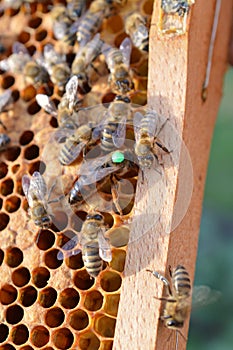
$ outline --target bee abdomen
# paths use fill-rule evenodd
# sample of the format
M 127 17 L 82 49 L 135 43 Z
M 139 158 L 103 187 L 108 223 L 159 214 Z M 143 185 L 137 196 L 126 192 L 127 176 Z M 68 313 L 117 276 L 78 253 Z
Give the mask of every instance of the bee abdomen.
M 115 147 L 113 143 L 112 134 L 115 132 L 116 128 L 116 124 L 110 123 L 112 124 L 107 124 L 109 125 L 105 127 L 102 133 L 101 140 L 101 147 L 103 151 L 107 152 L 111 152 Z
M 94 13 L 90 13 L 88 14 L 87 14 L 83 21 L 83 23 L 81 24 L 77 33 L 77 41 L 80 42 L 83 40 L 84 40 L 88 41 L 89 37 L 90 34 L 94 34 L 98 29 L 102 21 L 101 15 L 98 14 L 100 13 L 92 14 Z
M 179 265 L 178 265 L 175 270 L 172 276 L 174 288 L 175 288 L 176 292 L 179 296 L 182 296 L 189 295 L 191 290 L 191 284 L 188 272 L 187 271 L 183 266 Z
M 102 270 L 102 264 L 103 266 L 102 260 L 99 255 L 99 248 L 97 247 L 84 247 L 82 252 L 82 256 L 84 264 L 88 273 L 93 277 L 97 277 L 98 275 Z
M 60 163 L 64 165 L 68 165 L 73 162 L 76 158 L 75 149 L 76 143 L 74 143 L 66 142 L 61 149 L 60 153 L 59 158 Z

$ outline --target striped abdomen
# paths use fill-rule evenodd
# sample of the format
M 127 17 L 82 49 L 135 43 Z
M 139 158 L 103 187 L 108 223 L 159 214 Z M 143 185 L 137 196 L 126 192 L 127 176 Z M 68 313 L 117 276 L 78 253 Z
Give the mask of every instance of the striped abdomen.
M 79 27 L 76 36 L 77 34 L 77 41 L 80 43 L 85 44 L 89 41 L 91 36 L 95 33 L 97 32 L 101 25 L 103 17 L 103 12 L 101 11 L 95 13 L 87 12 L 82 21 Z
M 99 250 L 98 243 L 93 242 L 92 244 L 91 242 L 89 243 L 93 245 L 92 246 L 88 245 L 83 246 L 82 251 L 82 258 L 87 271 L 88 272 L 90 276 L 95 277 L 99 276 L 98 275 L 102 270 L 103 263 L 102 260 L 99 255 Z
M 191 291 L 191 285 L 189 275 L 186 269 L 182 265 L 178 265 L 173 272 L 172 277 L 172 283 L 174 290 L 177 295 L 178 296 L 182 297 L 183 296 L 189 296 Z
M 65 165 L 69 165 L 70 164 L 77 158 L 77 154 L 76 150 L 77 146 L 77 142 L 75 142 L 72 140 L 67 139 L 67 141 L 66 141 L 61 149 L 59 156 L 59 160 L 61 164 Z
M 118 123 L 109 122 L 104 128 L 102 132 L 101 139 L 101 149 L 105 152 L 111 152 L 116 149 L 116 148 L 113 142 L 112 135 L 116 131 L 118 124 Z

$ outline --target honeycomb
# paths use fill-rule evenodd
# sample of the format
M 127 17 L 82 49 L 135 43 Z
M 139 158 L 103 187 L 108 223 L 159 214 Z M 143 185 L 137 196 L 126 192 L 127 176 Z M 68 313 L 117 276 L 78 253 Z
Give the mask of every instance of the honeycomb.
M 38 348 L 49 350 L 55 349 L 108 350 L 112 348 L 126 254 L 129 231 L 127 223 L 124 219 L 129 217 L 134 203 L 129 203 L 122 217 L 116 212 L 104 213 L 105 222 L 109 229 L 108 233 L 112 248 L 112 261 L 104 266 L 103 270 L 96 279 L 89 276 L 84 266 L 80 249 L 75 248 L 75 238 L 87 213 L 85 209 L 73 212 L 69 215 L 60 209 L 58 204 L 54 204 L 54 224 L 48 229 L 38 229 L 28 217 L 28 204 L 22 189 L 21 179 L 24 174 L 33 174 L 36 170 L 45 175 L 50 169 L 43 157 L 44 149 L 49 142 L 51 133 L 58 127 L 56 119 L 45 113 L 36 102 L 35 96 L 39 93 L 46 93 L 58 104 L 61 98 L 61 92 L 54 86 L 49 86 L 49 90 L 44 86 L 36 87 L 25 83 L 23 76 L 1 71 L 0 80 L 0 93 L 11 88 L 14 102 L 8 111 L 2 112 L 0 117 L 7 129 L 11 142 L 7 149 L 0 154 L 0 313 L 0 350 L 28 350 Z M 12 45 L 16 40 L 24 44 L 31 55 L 43 52 L 43 48 L 47 43 L 51 43 L 65 51 L 68 63 L 71 64 L 78 46 L 64 45 L 54 38 L 50 13 L 52 6 L 59 2 L 32 2 L 26 3 L 22 1 L 12 8 L 1 8 L 0 20 L 3 30 L 0 36 L 6 50 L 0 53 L 1 61 L 12 53 Z M 126 5 L 117 7 L 117 12 L 103 21 L 101 28 L 101 37 L 110 44 L 118 46 L 126 35 L 124 28 L 124 19 L 130 13 L 137 10 L 150 21 L 154 0 L 128 0 Z M 134 47 L 131 56 L 131 67 L 134 73 L 135 90 L 130 96 L 133 103 L 140 105 L 146 105 L 147 73 L 147 54 Z M 100 75 L 96 74 L 96 80 L 90 93 L 84 96 L 84 106 L 90 106 L 94 104 L 111 102 L 115 96 L 107 85 L 108 72 L 97 59 L 97 69 L 103 69 Z M 64 191 L 72 186 L 77 169 L 72 165 L 63 169 L 60 175 L 65 185 Z M 70 240 L 69 249 L 75 249 L 77 254 L 68 255 L 62 246 Z M 136 187 L 136 179 L 132 177 L 131 182 Z M 59 253 L 63 258 L 59 259 Z

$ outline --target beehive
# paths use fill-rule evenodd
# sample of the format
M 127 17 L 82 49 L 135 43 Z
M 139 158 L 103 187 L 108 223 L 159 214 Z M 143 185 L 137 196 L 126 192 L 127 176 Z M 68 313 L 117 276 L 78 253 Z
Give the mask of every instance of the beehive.
M 7 150 L 0 155 L 0 203 L 1 207 L 0 220 L 0 310 L 1 317 L 0 332 L 0 349 L 72 349 L 93 350 L 98 349 L 107 350 L 112 348 L 121 285 L 125 259 L 128 228 L 124 221 L 114 212 L 105 215 L 106 224 L 111 228 L 110 237 L 113 248 L 113 260 L 101 273 L 96 280 L 89 277 L 84 267 L 80 252 L 63 260 L 58 260 L 58 252 L 63 251 L 62 246 L 80 230 L 82 221 L 86 215 L 85 211 L 78 211 L 69 215 L 54 205 L 55 223 L 49 230 L 39 230 L 29 219 L 27 213 L 28 205 L 23 192 L 21 181 L 23 174 L 32 174 L 38 170 L 45 175 L 48 168 L 43 156 L 45 147 L 49 141 L 51 133 L 57 128 L 57 121 L 40 109 L 35 99 L 37 93 L 46 93 L 45 88 L 37 88 L 26 84 L 21 74 L 17 76 L 10 72 L 1 72 L 0 80 L 1 92 L 9 88 L 13 91 L 14 103 L 10 110 L 1 114 L 1 119 L 7 128 L 7 132 L 11 139 L 11 143 Z M 29 7 L 22 4 L 18 9 L 5 9 L 1 14 L 0 21 L 5 35 L 4 44 L 8 50 L 0 56 L 0 60 L 11 54 L 11 44 L 16 40 L 24 44 L 31 54 L 42 52 L 45 44 L 52 43 L 59 46 L 53 36 L 50 12 L 52 3 L 40 3 L 32 2 Z M 109 43 L 118 46 L 124 37 L 124 19 L 127 14 L 137 9 L 150 20 L 154 0 L 135 1 L 128 0 L 127 6 L 119 7 L 115 14 L 104 21 L 101 29 L 102 37 Z M 147 54 L 133 48 L 131 63 L 134 73 L 135 92 L 131 96 L 133 102 L 142 105 L 146 104 L 147 72 Z M 91 92 L 85 96 L 85 105 L 110 102 L 114 97 L 107 84 L 107 70 L 104 76 L 98 76 Z M 61 170 L 61 177 L 66 184 L 66 189 L 71 186 L 75 175 L 75 166 Z M 52 99 L 59 101 L 62 95 L 52 86 L 50 94 Z M 66 47 L 67 59 L 71 63 L 76 48 Z M 130 214 L 131 207 L 126 214 Z

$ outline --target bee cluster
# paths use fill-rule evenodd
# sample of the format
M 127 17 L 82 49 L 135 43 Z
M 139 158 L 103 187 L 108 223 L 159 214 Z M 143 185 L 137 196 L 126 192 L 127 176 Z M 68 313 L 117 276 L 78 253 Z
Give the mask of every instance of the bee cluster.
M 0 5 L 1 13 L 0 19 L 5 30 L 0 39 L 3 49 L 0 53 L 0 110 L 1 114 L 0 155 L 0 234 L 1 238 L 0 257 L 1 272 L 0 295 L 0 309 L 3 316 L 0 326 L 0 348 L 5 349 L 41 348 L 60 349 L 111 349 L 114 333 L 129 232 L 128 220 L 133 209 L 138 171 L 145 166 L 140 163 L 145 157 L 141 145 L 137 154 L 135 147 L 135 136 L 137 144 L 146 138 L 151 139 L 148 129 L 151 115 L 145 113 L 147 78 L 149 23 L 154 1 L 120 1 L 94 0 L 88 1 L 33 2 L 29 1 L 2 1 Z M 156 139 L 159 148 L 167 149 Z M 147 153 L 152 151 L 150 146 L 145 146 Z

